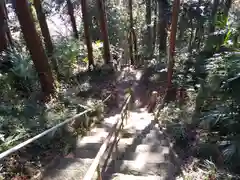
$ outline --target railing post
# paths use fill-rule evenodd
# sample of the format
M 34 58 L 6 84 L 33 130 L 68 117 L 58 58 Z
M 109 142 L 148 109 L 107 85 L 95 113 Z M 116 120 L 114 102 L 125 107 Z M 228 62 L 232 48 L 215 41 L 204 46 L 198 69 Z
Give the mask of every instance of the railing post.
M 102 180 L 101 172 L 100 165 L 98 163 L 97 170 L 98 175 L 97 180 Z
M 116 167 L 116 165 L 118 157 L 118 143 L 119 139 L 117 138 L 116 137 L 115 149 L 115 153 L 113 161 L 114 159 L 114 167 Z

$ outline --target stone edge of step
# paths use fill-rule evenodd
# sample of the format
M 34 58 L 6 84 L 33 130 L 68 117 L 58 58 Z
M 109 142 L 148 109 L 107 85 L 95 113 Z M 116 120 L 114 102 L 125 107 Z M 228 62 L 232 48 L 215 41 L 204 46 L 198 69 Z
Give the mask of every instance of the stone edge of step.
M 160 176 L 149 175 L 147 176 L 138 176 L 125 174 L 119 173 L 114 173 L 111 178 L 113 180 L 164 180 L 164 178 Z

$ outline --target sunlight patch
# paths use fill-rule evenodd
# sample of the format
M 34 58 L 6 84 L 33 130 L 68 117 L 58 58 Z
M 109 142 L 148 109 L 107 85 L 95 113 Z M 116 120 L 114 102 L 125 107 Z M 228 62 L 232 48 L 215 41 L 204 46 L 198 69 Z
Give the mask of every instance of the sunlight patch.
M 146 160 L 146 156 L 140 155 L 138 155 L 135 161 L 135 165 L 134 168 L 141 169 L 143 169 L 145 165 Z
M 135 74 L 136 80 L 140 80 L 141 76 L 142 76 L 142 72 L 138 71 L 137 70 L 136 76 Z
M 93 136 L 86 136 L 81 139 L 78 143 L 78 146 L 83 146 L 90 143 L 98 143 L 102 142 L 103 138 L 104 140 L 105 138 L 108 134 L 108 132 L 102 132 L 98 133 Z

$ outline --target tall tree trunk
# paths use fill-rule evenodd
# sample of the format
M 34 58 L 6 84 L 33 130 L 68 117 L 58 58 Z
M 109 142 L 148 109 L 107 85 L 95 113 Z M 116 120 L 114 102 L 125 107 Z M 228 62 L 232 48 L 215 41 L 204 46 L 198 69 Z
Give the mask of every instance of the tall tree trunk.
M 51 94 L 53 94 L 55 90 L 54 85 L 54 80 L 49 63 L 39 36 L 38 35 L 34 24 L 32 15 L 29 8 L 28 1 L 26 0 L 15 0 L 15 5 L 16 11 L 22 31 L 27 47 L 29 50 L 34 64 L 39 77 L 43 93 L 44 93 L 44 100 L 48 100 L 45 98 L 49 98 Z
M 109 41 L 108 35 L 107 22 L 105 9 L 105 5 L 104 0 L 100 0 L 96 1 L 98 2 L 99 13 L 100 17 L 100 27 L 102 35 L 104 46 L 104 55 L 105 63 L 108 64 L 111 62 L 111 57 Z
M 0 52 L 4 51 L 3 50 L 7 49 L 7 45 L 8 45 L 6 33 L 7 31 L 7 20 L 5 15 L 4 2 L 2 2 L 4 1 L 0 2 Z
M 54 49 L 50 34 L 48 26 L 46 21 L 46 17 L 44 13 L 43 12 L 42 6 L 41 4 L 41 0 L 35 0 L 33 1 L 34 5 L 34 6 L 36 10 L 37 16 L 41 30 L 44 40 L 45 45 L 48 55 L 52 55 Z
M 129 38 L 129 49 L 130 55 L 131 65 L 134 65 L 135 61 L 137 61 L 138 57 L 137 40 L 136 34 L 134 29 L 133 16 L 133 7 L 132 7 L 133 5 L 132 0 L 129 0 L 128 9 L 129 7 L 129 15 L 130 21 Z M 134 56 L 133 53 L 133 47 L 134 49 Z
M 81 0 L 82 12 L 83 19 L 84 31 L 87 48 L 88 54 L 88 67 L 90 71 L 91 66 L 94 66 L 93 55 L 92 39 L 89 29 L 89 23 L 87 7 L 86 0 Z
M 232 4 L 232 0 L 225 0 L 225 1 L 224 5 L 225 3 L 224 10 L 224 15 L 227 16 L 228 16 L 228 14 Z
M 77 28 L 76 21 L 74 15 L 74 10 L 73 5 L 71 1 L 72 0 L 67 0 L 67 4 L 68 12 L 70 19 L 72 27 L 73 33 L 74 31 L 74 36 L 77 40 L 79 37 Z
M 134 61 L 133 50 L 133 40 L 131 30 L 130 30 L 128 34 L 128 41 L 129 49 L 130 63 L 132 65 L 134 65 Z
M 134 26 L 133 23 L 133 19 L 132 0 L 128 0 L 129 16 L 130 25 L 129 44 L 129 49 L 130 55 L 131 65 L 135 64 L 134 63 L 133 50 L 133 41 L 132 34 L 131 32 Z
M 166 50 L 167 34 L 167 22 L 165 16 L 166 2 L 163 1 L 165 0 L 158 0 L 158 5 L 159 9 L 158 7 L 159 13 L 158 17 L 159 19 L 159 29 L 158 27 L 159 35 L 159 52 L 164 52 L 165 54 Z
M 51 58 L 52 64 L 55 71 L 58 75 L 58 69 L 56 60 L 52 57 L 54 49 L 54 47 L 51 38 L 49 30 L 47 23 L 45 13 L 44 15 L 41 3 L 41 0 L 34 0 L 33 2 L 36 10 L 37 16 L 41 30 L 44 40 L 46 50 L 47 50 L 48 57 Z
M 137 39 L 136 34 L 134 28 L 132 30 L 132 35 L 134 47 L 134 51 L 135 63 L 139 63 L 138 60 L 139 60 L 138 57 L 138 52 L 137 43 Z
M 8 25 L 8 22 L 7 24 L 7 31 L 6 29 L 7 33 L 6 31 L 7 36 L 7 40 L 9 44 L 9 45 L 13 46 L 13 41 L 10 29 Z M 6 3 L 4 0 L 4 7 L 5 15 L 7 22 L 9 20 L 8 15 L 7 6 L 6 8 Z
M 10 29 L 9 30 L 9 26 L 7 26 L 7 33 L 6 31 L 7 35 L 7 40 L 12 47 L 13 45 L 13 40 Z
M 215 25 L 216 21 L 215 23 L 215 17 L 217 13 L 218 8 L 220 1 L 218 0 L 214 0 L 212 7 L 211 18 L 211 20 L 209 28 L 209 33 L 213 33 L 215 30 Z
M 128 9 L 129 7 L 129 12 L 130 24 L 129 35 L 128 39 L 129 38 L 128 42 L 129 44 L 129 49 L 130 59 L 131 65 L 134 65 L 134 61 L 133 50 L 133 41 L 132 34 L 131 32 L 134 26 L 133 23 L 133 19 L 132 4 L 132 0 L 129 0 Z
M 146 51 L 147 57 L 149 57 L 151 53 L 152 45 L 152 32 L 151 19 L 151 15 L 152 11 L 151 13 L 152 4 L 151 0 L 146 0 L 146 20 L 147 30 L 146 43 L 145 41 L 147 48 L 146 46 Z
M 173 70 L 175 62 L 174 61 L 175 48 L 176 40 L 177 25 L 179 12 L 180 6 L 180 0 L 174 0 L 172 12 L 172 21 L 171 26 L 170 43 L 169 49 L 168 66 L 168 79 L 167 90 L 169 93 L 172 89 L 173 88 L 172 85 Z
M 155 50 L 156 39 L 157 27 L 157 0 L 154 0 L 154 20 L 152 34 L 152 46 L 151 53 L 151 57 L 153 57 Z

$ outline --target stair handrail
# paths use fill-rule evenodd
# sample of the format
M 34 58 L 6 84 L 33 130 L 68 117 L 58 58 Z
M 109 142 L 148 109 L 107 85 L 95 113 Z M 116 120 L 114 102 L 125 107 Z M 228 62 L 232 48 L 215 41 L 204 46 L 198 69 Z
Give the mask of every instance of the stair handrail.
M 21 143 L 1 153 L 0 154 L 0 161 L 4 158 L 13 153 L 30 144 L 41 138 L 46 135 L 52 132 L 53 132 L 59 128 L 75 120 L 89 112 L 90 112 L 95 109 L 93 108 L 89 108 L 82 112 L 81 112 L 70 118 L 68 118 L 64 121 L 52 127 L 37 135 Z M 112 95 L 111 93 L 103 102 L 106 102 Z
M 102 180 L 101 169 L 100 164 L 103 157 L 105 153 L 109 148 L 109 145 L 114 146 L 117 150 L 117 142 L 119 141 L 114 141 L 118 136 L 119 133 L 123 127 L 124 123 L 124 120 L 128 121 L 127 120 L 129 113 L 128 109 L 129 111 L 131 101 L 133 97 L 131 93 L 127 96 L 127 97 L 121 109 L 120 117 L 111 129 L 111 130 L 101 146 L 98 152 L 84 177 L 83 180 L 92 180 L 96 171 L 97 171 L 97 178 L 98 180 Z M 113 152 L 113 148 L 109 153 L 111 154 Z

